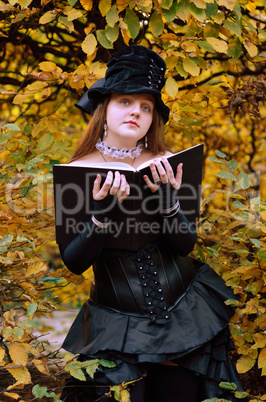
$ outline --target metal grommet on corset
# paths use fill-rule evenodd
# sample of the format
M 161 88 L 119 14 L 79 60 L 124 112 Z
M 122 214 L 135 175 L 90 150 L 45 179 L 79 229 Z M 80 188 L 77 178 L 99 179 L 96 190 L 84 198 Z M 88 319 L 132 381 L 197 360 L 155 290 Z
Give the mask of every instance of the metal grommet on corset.
M 149 314 L 151 321 L 157 323 L 162 324 L 166 324 L 169 320 L 168 308 L 166 304 L 165 298 L 163 295 L 163 290 L 159 278 L 157 266 L 153 260 L 152 255 L 149 254 L 145 255 L 141 255 L 141 258 L 136 258 L 135 261 L 139 274 L 140 282 L 142 289 L 148 314 Z

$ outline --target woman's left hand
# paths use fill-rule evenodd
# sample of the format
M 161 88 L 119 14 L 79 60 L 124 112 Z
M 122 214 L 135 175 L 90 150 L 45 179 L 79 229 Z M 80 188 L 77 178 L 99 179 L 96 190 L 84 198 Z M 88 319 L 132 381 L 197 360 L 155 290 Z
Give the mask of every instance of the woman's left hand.
M 146 174 L 142 177 L 150 189 L 154 193 L 160 188 L 160 184 L 165 184 L 169 182 L 173 188 L 173 189 L 177 190 L 181 187 L 183 171 L 182 170 L 183 165 L 181 162 L 177 167 L 175 176 L 171 166 L 166 157 L 162 157 L 160 162 L 156 157 L 150 165 L 151 173 L 152 173 L 153 183 Z

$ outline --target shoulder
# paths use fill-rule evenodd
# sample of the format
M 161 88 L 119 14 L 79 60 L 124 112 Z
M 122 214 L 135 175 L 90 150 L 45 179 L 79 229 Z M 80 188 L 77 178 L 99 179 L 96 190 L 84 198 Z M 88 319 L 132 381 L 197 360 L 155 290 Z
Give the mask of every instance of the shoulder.
M 94 163 L 104 163 L 104 162 L 101 156 L 98 152 L 94 152 L 94 151 L 81 158 L 76 160 L 69 163 L 69 165 L 78 165 L 82 164 L 83 165 Z

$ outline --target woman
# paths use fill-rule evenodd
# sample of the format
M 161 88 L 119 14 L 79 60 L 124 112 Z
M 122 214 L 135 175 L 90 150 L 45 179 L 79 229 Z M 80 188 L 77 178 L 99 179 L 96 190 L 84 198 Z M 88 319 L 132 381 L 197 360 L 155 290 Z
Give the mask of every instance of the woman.
M 233 311 L 223 303 L 227 298 L 234 298 L 232 291 L 226 288 L 222 279 L 205 264 L 186 257 L 193 249 L 197 236 L 195 230 L 180 209 L 177 193 L 182 181 L 182 163 L 174 173 L 166 157 L 171 154 L 165 151 L 161 134 L 163 125 L 168 120 L 169 110 L 162 100 L 160 92 L 164 84 L 165 63 L 159 55 L 143 46 L 130 46 L 115 54 L 110 60 L 105 77 L 88 91 L 77 106 L 93 114 L 87 130 L 70 163 L 75 164 L 106 163 L 118 159 L 136 168 L 144 162 L 150 161 L 151 176 L 144 175 L 143 182 L 150 195 L 154 195 L 153 204 L 158 207 L 152 218 L 162 229 L 155 234 L 148 230 L 141 237 L 142 245 L 137 250 L 120 248 L 121 238 L 117 237 L 117 242 L 113 248 L 107 247 L 108 230 L 118 217 L 127 221 L 128 217 L 121 207 L 130 201 L 131 189 L 123 174 L 109 172 L 104 180 L 98 173 L 94 183 L 92 194 L 94 213 L 88 217 L 87 228 L 67 244 L 60 244 L 60 250 L 64 263 L 73 273 L 80 274 L 93 264 L 95 282 L 91 290 L 90 299 L 85 303 L 70 330 L 63 345 L 66 350 L 79 355 L 81 361 L 93 359 L 108 359 L 116 363 L 114 368 L 99 367 L 93 381 L 88 375 L 86 384 L 70 377 L 60 399 L 66 402 L 79 401 L 114 400 L 104 396 L 110 385 L 137 380 L 130 390 L 131 402 L 198 402 L 208 398 L 227 396 L 219 386 L 220 381 L 233 381 L 240 385 L 228 357 L 231 346 L 228 323 Z M 172 223 L 177 223 L 176 234 L 169 229 Z M 235 398 L 229 394 L 229 401 Z M 134 217 L 137 224 L 139 215 Z M 144 211 L 147 217 L 150 211 Z M 166 220 L 170 225 L 163 225 Z

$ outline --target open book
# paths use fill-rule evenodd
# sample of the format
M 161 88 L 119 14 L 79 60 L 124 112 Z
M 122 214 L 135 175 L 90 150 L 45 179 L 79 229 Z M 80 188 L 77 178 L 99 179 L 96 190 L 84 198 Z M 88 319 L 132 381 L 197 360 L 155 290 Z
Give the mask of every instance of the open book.
M 53 166 L 54 184 L 55 206 L 56 240 L 60 244 L 67 243 L 80 232 L 93 213 L 92 200 L 92 189 L 97 173 L 101 174 L 103 181 L 108 171 L 118 171 L 124 174 L 130 186 L 130 195 L 119 206 L 119 210 L 114 218 L 117 228 L 123 228 L 117 233 L 109 233 L 106 238 L 105 246 L 109 247 L 135 249 L 159 237 L 147 229 L 158 219 L 158 201 L 156 193 L 151 193 L 142 176 L 148 175 L 153 182 L 149 165 L 152 161 L 147 161 L 135 169 L 131 166 L 123 162 L 93 163 L 85 165 L 79 162 L 74 162 L 70 164 L 57 164 Z M 193 223 L 197 222 L 199 214 L 200 204 L 203 157 L 203 143 L 169 156 L 167 158 L 175 173 L 179 163 L 183 163 L 183 173 L 182 184 L 178 192 L 181 208 L 189 221 Z M 134 223 L 145 222 L 146 231 L 134 235 Z

